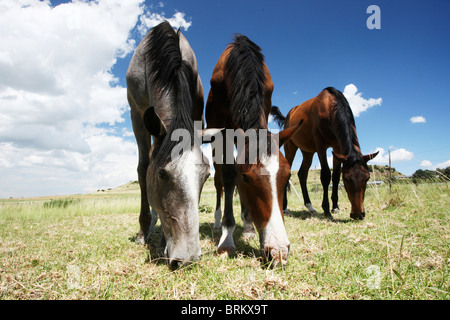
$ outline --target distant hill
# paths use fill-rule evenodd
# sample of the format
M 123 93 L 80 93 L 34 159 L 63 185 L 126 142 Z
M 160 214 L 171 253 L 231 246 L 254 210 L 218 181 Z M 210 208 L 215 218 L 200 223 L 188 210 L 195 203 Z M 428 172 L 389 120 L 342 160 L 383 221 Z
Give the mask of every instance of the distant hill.
M 381 181 L 385 182 L 389 181 L 389 166 L 373 165 L 369 165 L 370 177 L 370 181 Z M 310 169 L 308 176 L 308 182 L 313 182 L 311 181 L 317 180 L 320 184 L 320 169 Z M 398 179 L 406 178 L 406 176 L 394 168 L 391 168 L 391 175 L 393 180 Z M 298 170 L 291 170 L 291 178 L 297 179 Z M 342 181 L 342 174 L 341 176 L 341 183 Z
M 381 181 L 385 182 L 389 181 L 389 166 L 369 165 L 370 177 L 370 181 Z M 128 192 L 132 191 L 136 192 L 140 192 L 140 189 L 138 181 L 130 181 L 130 182 L 115 188 L 97 190 L 97 192 L 114 193 Z M 311 183 L 315 181 L 320 182 L 320 169 L 310 169 L 308 176 L 308 182 Z M 406 178 L 406 176 L 395 169 L 395 168 L 391 168 L 392 172 L 392 180 Z M 206 184 L 204 186 L 204 191 L 209 190 L 209 191 L 214 190 L 213 177 L 209 177 Z M 298 182 L 298 170 L 291 170 L 291 180 L 294 184 Z M 341 183 L 342 181 L 342 175 L 341 177 Z
M 117 188 L 100 189 L 95 192 L 99 193 L 127 193 L 135 191 L 136 192 L 140 192 L 140 187 L 138 181 L 131 181 L 123 185 L 116 187 Z

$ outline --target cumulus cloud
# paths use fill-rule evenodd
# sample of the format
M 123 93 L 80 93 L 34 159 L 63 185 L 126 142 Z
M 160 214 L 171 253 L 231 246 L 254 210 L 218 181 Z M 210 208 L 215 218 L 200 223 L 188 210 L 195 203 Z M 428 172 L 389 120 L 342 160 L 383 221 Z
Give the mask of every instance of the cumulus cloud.
M 446 161 L 441 163 L 435 164 L 428 160 L 425 160 L 421 161 L 421 167 L 432 170 L 440 169 L 444 169 L 450 166 L 450 159 Z
M 366 99 L 362 97 L 362 93 L 358 92 L 358 88 L 353 84 L 348 84 L 344 89 L 343 93 L 349 103 L 353 113 L 355 117 L 358 117 L 362 112 L 366 111 L 370 108 L 382 104 L 382 98 L 376 98 L 378 99 L 372 98 Z
M 126 97 L 126 89 L 119 84 L 119 79 L 111 71 L 117 60 L 131 54 L 137 44 L 132 35 L 134 30 L 145 33 L 152 24 L 153 13 L 143 5 L 144 0 L 101 0 L 93 2 L 75 1 L 52 7 L 50 1 L 2 0 L 0 4 L 0 37 L 2 44 L 0 51 L 0 177 L 0 197 L 51 194 L 91 191 L 98 188 L 114 186 L 136 179 L 137 147 L 129 131 L 116 127 L 125 121 L 125 114 L 129 107 Z M 176 27 L 181 26 L 187 29 L 191 23 L 185 21 L 183 13 L 177 12 L 171 17 L 166 17 L 162 14 L 155 14 L 155 18 L 171 20 Z
M 429 168 L 433 166 L 432 162 L 428 160 L 422 160 L 420 166 L 422 167 Z
M 147 12 L 140 17 L 141 24 L 138 28 L 141 35 L 145 35 L 148 29 L 153 27 L 166 20 L 175 28 L 183 28 L 186 32 L 191 25 L 192 25 L 192 21 L 185 21 L 185 13 L 181 12 L 176 12 L 171 19 L 164 16 L 164 12 L 163 14 Z
M 391 163 L 403 162 L 412 160 L 414 156 L 415 155 L 411 152 L 403 148 L 399 148 L 397 149 L 391 150 Z M 385 148 L 378 147 L 374 152 L 380 151 L 379 152 L 379 154 L 369 163 L 373 164 L 384 165 L 388 165 L 389 163 L 389 152 L 384 149 Z
M 422 116 L 415 116 L 411 118 L 410 119 L 411 123 L 426 123 L 426 119 Z

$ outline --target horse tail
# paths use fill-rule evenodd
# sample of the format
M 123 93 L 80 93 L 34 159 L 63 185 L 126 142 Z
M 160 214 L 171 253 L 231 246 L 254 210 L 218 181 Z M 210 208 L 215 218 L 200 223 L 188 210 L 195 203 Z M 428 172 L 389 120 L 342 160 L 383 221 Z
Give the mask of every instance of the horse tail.
M 278 125 L 281 129 L 284 126 L 286 118 L 281 112 L 279 108 L 276 106 L 272 106 L 270 114 L 272 115 L 274 120 Z

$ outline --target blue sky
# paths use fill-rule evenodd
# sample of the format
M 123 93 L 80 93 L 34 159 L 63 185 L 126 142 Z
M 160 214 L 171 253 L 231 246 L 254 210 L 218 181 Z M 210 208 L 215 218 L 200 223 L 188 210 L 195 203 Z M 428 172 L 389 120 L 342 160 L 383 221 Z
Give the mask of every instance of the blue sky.
M 325 87 L 332 86 L 344 92 L 354 111 L 358 135 L 363 153 L 381 152 L 372 164 L 387 164 L 387 152 L 391 149 L 393 167 L 408 176 L 418 169 L 431 169 L 450 166 L 449 117 L 450 53 L 450 0 L 415 1 L 366 1 L 362 0 L 270 1 L 260 0 L 194 1 L 100 0 L 95 2 L 77 1 L 4 0 L 0 4 L 0 39 L 3 45 L 0 51 L 0 178 L 0 198 L 10 197 L 82 193 L 116 186 L 136 179 L 137 154 L 126 98 L 125 74 L 134 49 L 148 29 L 163 19 L 167 19 L 176 27 L 180 27 L 196 53 L 206 98 L 212 71 L 220 55 L 236 32 L 246 35 L 261 47 L 275 85 L 272 101 L 285 114 L 293 107 L 316 95 Z M 366 11 L 370 4 L 380 7 L 381 29 L 367 29 L 366 22 L 370 15 Z M 298 169 L 302 158 L 298 154 L 292 169 Z M 422 117 L 419 122 L 412 122 L 412 117 Z M 316 156 L 313 167 L 319 164 Z
M 421 162 L 427 160 L 436 165 L 450 160 L 449 128 L 447 124 L 450 108 L 450 103 L 447 98 L 450 82 L 450 61 L 448 57 L 450 50 L 450 21 L 448 17 L 450 2 L 442 0 L 424 1 L 332 1 L 328 0 L 310 1 L 233 1 L 165 1 L 162 10 L 169 15 L 177 10 L 185 13 L 192 25 L 184 32 L 197 56 L 206 97 L 210 87 L 209 80 L 218 58 L 235 33 L 245 34 L 261 46 L 271 73 L 275 87 L 272 102 L 286 114 L 291 108 L 316 95 L 326 86 L 333 86 L 342 91 L 349 84 L 354 84 L 365 99 L 382 97 L 382 103 L 363 112 L 356 118 L 357 130 L 363 152 L 368 153 L 383 147 L 386 156 L 390 146 L 392 151 L 402 149 L 414 153 L 412 159 L 407 161 L 394 161 L 393 165 L 400 171 L 408 175 L 422 167 Z M 367 29 L 366 20 L 371 16 L 365 12 L 370 4 L 378 5 L 381 12 L 381 29 Z M 130 56 L 117 65 L 118 73 L 126 70 Z M 410 118 L 420 116 L 425 117 L 426 123 L 411 123 Z M 298 169 L 302 158 L 297 156 L 292 169 Z M 317 156 L 312 166 L 319 166 Z M 378 162 L 385 164 L 386 157 Z

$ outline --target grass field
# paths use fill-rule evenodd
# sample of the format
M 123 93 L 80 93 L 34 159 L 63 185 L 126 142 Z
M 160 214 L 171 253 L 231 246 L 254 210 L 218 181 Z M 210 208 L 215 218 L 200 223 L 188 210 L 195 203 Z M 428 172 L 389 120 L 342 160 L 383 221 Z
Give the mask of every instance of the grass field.
M 340 213 L 334 215 L 337 222 L 325 220 L 321 211 L 321 187 L 312 176 L 309 187 L 312 203 L 320 213 L 308 219 L 302 202 L 293 191 L 288 195 L 290 212 L 284 216 L 291 248 L 288 265 L 283 269 L 269 270 L 262 264 L 258 239 L 245 240 L 241 238 L 242 228 L 239 201 L 235 198 L 235 214 L 238 225 L 235 234 L 237 252 L 234 258 L 224 258 L 217 255 L 216 248 L 221 233 L 213 233 L 213 208 L 215 204 L 215 193 L 211 177 L 206 183 L 200 201 L 200 230 L 202 258 L 198 263 L 172 272 L 158 255 L 156 247 L 161 231 L 159 222 L 150 249 L 135 244 L 134 240 L 138 227 L 139 197 L 138 185 L 132 183 L 117 189 L 83 195 L 26 199 L 0 199 L 0 299 L 262 299 L 449 299 L 449 222 L 450 192 L 448 183 L 412 184 L 394 184 L 391 191 L 388 185 L 370 185 L 366 192 L 366 220 L 354 221 L 349 218 L 350 204 L 344 191 L 340 190 Z M 293 175 L 294 188 L 300 193 L 297 176 Z

